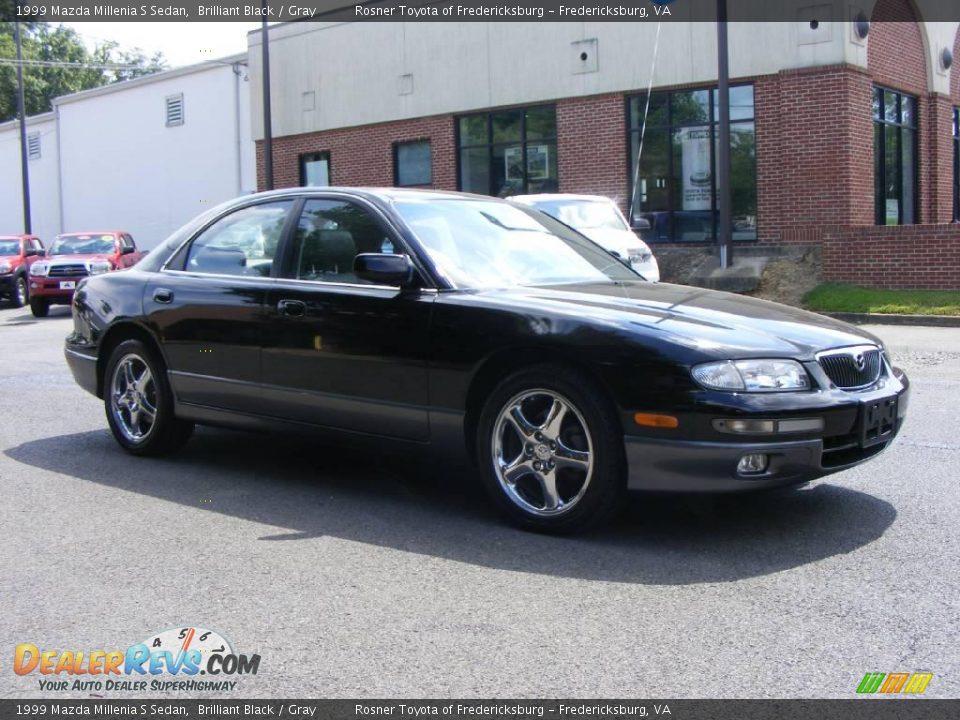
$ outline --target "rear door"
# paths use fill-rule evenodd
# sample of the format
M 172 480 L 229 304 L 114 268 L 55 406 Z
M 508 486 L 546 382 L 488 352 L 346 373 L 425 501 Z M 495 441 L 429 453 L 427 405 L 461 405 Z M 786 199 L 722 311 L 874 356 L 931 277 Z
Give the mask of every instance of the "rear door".
M 423 442 L 429 438 L 426 357 L 431 308 L 436 292 L 375 285 L 353 275 L 353 258 L 359 253 L 405 253 L 400 240 L 379 210 L 361 200 L 332 196 L 306 199 L 289 240 L 290 246 L 282 272 L 267 294 L 263 358 L 264 412 L 318 425 Z
M 267 295 L 274 282 L 274 256 L 292 215 L 293 198 L 257 203 L 233 210 L 211 223 L 184 246 L 145 289 L 144 313 L 162 339 L 172 387 L 179 402 L 226 410 L 256 413 L 259 407 L 257 386 L 260 380 L 260 349 L 265 319 L 263 308 Z

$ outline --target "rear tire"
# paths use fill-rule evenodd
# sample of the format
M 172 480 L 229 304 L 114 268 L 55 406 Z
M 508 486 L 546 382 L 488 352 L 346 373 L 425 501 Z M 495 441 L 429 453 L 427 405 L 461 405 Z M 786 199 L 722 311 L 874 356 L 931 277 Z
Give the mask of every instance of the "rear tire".
M 13 289 L 11 295 L 11 301 L 14 308 L 23 308 L 29 301 L 28 286 L 27 281 L 25 276 L 21 275 L 15 279 Z
M 478 423 L 477 451 L 484 488 L 509 522 L 524 529 L 559 534 L 579 532 L 611 518 L 619 507 L 626 487 L 626 463 L 623 438 L 615 407 L 602 388 L 581 372 L 564 366 L 540 365 L 514 372 L 495 388 L 483 410 Z
M 162 362 L 150 348 L 139 340 L 128 340 L 119 344 L 113 351 L 107 364 L 103 387 L 105 411 L 110 428 L 117 442 L 129 453 L 140 456 L 162 455 L 176 450 L 186 443 L 193 431 L 195 424 L 175 418 L 173 397 Z
M 49 313 L 49 303 L 46 299 L 40 298 L 31 298 L 29 302 L 32 313 L 35 317 L 42 318 L 47 317 Z

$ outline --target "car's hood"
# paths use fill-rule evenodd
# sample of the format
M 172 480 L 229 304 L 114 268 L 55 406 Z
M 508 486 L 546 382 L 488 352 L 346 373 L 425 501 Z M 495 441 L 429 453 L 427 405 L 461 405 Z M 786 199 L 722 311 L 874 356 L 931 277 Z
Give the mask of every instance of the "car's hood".
M 748 297 L 694 287 L 637 281 L 637 282 L 569 285 L 484 291 L 479 295 L 498 304 L 504 302 L 513 308 L 561 315 L 619 327 L 621 331 L 634 335 L 657 335 L 702 356 L 711 358 L 786 357 L 809 360 L 820 350 L 864 343 L 880 344 L 880 340 L 864 330 L 837 320 L 788 306 Z
M 579 231 L 591 240 L 605 248 L 622 254 L 626 258 L 625 250 L 638 248 L 646 248 L 646 244 L 635 234 L 628 230 L 619 230 L 612 228 L 590 228 Z
M 58 265 L 67 264 L 75 264 L 86 263 L 92 261 L 96 261 L 111 260 L 113 256 L 110 254 L 100 254 L 53 255 L 42 258 L 45 262 Z

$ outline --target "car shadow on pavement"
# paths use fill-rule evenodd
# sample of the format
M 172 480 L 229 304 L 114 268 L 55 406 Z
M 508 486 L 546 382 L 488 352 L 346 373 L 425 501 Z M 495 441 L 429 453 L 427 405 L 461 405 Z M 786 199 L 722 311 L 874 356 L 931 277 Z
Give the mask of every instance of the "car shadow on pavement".
M 166 458 L 133 458 L 119 449 L 107 430 L 37 439 L 4 451 L 16 462 L 111 487 L 289 530 L 263 534 L 260 541 L 296 543 L 329 536 L 492 568 L 591 580 L 668 585 L 722 582 L 766 575 L 857 550 L 879 538 L 896 519 L 894 506 L 870 495 L 824 481 L 801 489 L 717 497 L 633 494 L 619 520 L 585 535 L 559 538 L 520 531 L 502 524 L 482 494 L 470 469 L 448 467 L 426 458 L 348 450 L 303 439 L 201 428 L 181 452 Z

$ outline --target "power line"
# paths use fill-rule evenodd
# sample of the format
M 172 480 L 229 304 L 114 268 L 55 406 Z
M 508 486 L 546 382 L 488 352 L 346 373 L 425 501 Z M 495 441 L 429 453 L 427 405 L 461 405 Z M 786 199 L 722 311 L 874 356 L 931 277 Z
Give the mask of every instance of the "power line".
M 161 66 L 151 66 L 129 65 L 106 63 L 95 63 L 60 61 L 29 60 L 25 59 L 18 63 L 17 60 L 10 58 L 0 58 L 0 65 L 31 67 L 40 67 L 106 70 L 137 70 L 158 71 L 167 69 Z

